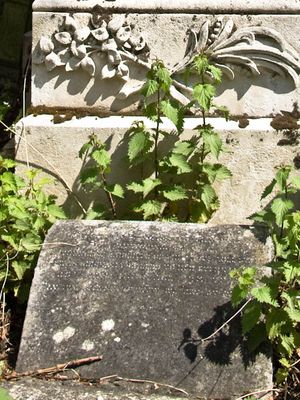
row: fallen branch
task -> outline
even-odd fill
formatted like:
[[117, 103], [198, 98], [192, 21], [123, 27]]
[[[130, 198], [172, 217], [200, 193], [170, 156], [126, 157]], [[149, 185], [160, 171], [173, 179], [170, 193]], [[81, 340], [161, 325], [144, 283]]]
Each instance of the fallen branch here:
[[5, 378], [7, 380], [17, 379], [23, 377], [29, 377], [27, 376], [33, 377], [50, 374], [54, 374], [63, 371], [67, 369], [70, 369], [84, 365], [100, 361], [102, 360], [102, 356], [93, 356], [95, 357], [91, 357], [85, 358], [72, 360], [62, 364], [58, 364], [52, 367], [34, 370], [18, 373], [14, 371], [10, 375], [6, 375]]

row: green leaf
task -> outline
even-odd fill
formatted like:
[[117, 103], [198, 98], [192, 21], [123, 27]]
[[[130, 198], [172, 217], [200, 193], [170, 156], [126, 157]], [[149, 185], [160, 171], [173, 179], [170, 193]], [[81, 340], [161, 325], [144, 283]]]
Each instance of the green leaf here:
[[278, 369], [275, 376], [276, 376], [276, 382], [277, 384], [281, 384], [285, 382], [289, 375], [289, 373], [288, 369], [282, 368], [278, 368]]
[[199, 75], [203, 75], [207, 70], [209, 68], [209, 64], [207, 56], [203, 55], [199, 55], [194, 58], [193, 63], [194, 68], [195, 68]]
[[273, 179], [271, 183], [264, 189], [264, 191], [261, 196], [260, 200], [262, 200], [268, 196], [273, 190], [275, 186], [277, 181], [275, 180], [277, 179]]
[[13, 397], [10, 396], [8, 391], [6, 389], [2, 388], [0, 388], [0, 400], [14, 400]]
[[167, 68], [163, 67], [159, 67], [157, 71], [157, 76], [160, 82], [160, 83], [164, 84], [163, 86], [163, 90], [168, 91], [168, 90], [172, 83], [172, 79], [169, 72]]
[[169, 99], [161, 101], [161, 110], [164, 115], [173, 122], [176, 127], [178, 131], [182, 130], [183, 124], [183, 115], [179, 112], [178, 108], [174, 107]]
[[263, 287], [253, 288], [251, 291], [252, 296], [257, 299], [260, 303], [264, 303], [272, 305], [277, 308], [279, 305], [277, 301], [278, 287], [276, 291], [275, 289], [268, 286], [261, 286]]
[[88, 142], [84, 144], [79, 151], [79, 157], [82, 159], [93, 146], [90, 142]]
[[265, 324], [262, 322], [260, 322], [253, 327], [248, 337], [247, 344], [247, 346], [250, 352], [252, 352], [257, 349], [259, 345], [263, 342], [267, 340]]
[[188, 173], [192, 171], [192, 169], [186, 159], [182, 154], [174, 153], [173, 152], [169, 158], [170, 165], [177, 168], [179, 174]]
[[149, 97], [155, 94], [159, 89], [159, 85], [157, 81], [156, 80], [148, 79], [144, 85], [141, 90], [141, 94], [145, 97]]
[[292, 185], [297, 189], [300, 189], [300, 176], [297, 176], [293, 177], [291, 181], [292, 181]]
[[127, 186], [128, 189], [133, 191], [136, 193], [143, 193], [143, 197], [145, 198], [154, 188], [162, 184], [160, 179], [148, 178], [144, 179], [141, 184], [139, 184], [135, 182], [133, 182]]
[[258, 322], [260, 318], [262, 310], [261, 311], [261, 306], [258, 302], [254, 301], [251, 301], [245, 308], [243, 312], [242, 319], [242, 328], [243, 334], [245, 334], [252, 330], [254, 327]]
[[247, 287], [242, 287], [238, 285], [236, 285], [233, 289], [231, 295], [231, 302], [234, 307], [238, 306], [241, 302], [247, 298], [249, 292]]
[[288, 356], [291, 357], [295, 349], [295, 344], [293, 335], [280, 335], [279, 340], [279, 344], [285, 351]]
[[93, 207], [88, 210], [85, 216], [85, 219], [88, 220], [96, 220], [103, 219], [106, 213], [106, 211], [102, 204], [94, 204]]
[[216, 83], [221, 83], [222, 79], [222, 71], [217, 67], [213, 65], [208, 65], [208, 70], [212, 75]]
[[214, 205], [217, 199], [217, 195], [213, 187], [209, 184], [206, 184], [201, 186], [199, 192], [201, 193], [200, 196], [201, 199], [205, 205], [206, 208], [209, 209]]
[[275, 176], [275, 179], [279, 187], [282, 192], [286, 192], [285, 191], [287, 185], [287, 181], [289, 177], [291, 171], [291, 167], [290, 166], [286, 166], [279, 169]]
[[20, 244], [24, 249], [25, 250], [30, 253], [40, 250], [42, 242], [42, 240], [40, 236], [33, 233], [29, 233], [21, 240]]
[[133, 182], [127, 185], [127, 187], [128, 190], [132, 190], [135, 193], [143, 193], [144, 189], [144, 188], [143, 184], [135, 183], [137, 182]]
[[184, 156], [189, 156], [194, 151], [196, 147], [194, 143], [190, 141], [179, 141], [175, 143], [175, 144], [172, 152], [176, 154], [180, 154]]
[[289, 283], [295, 279], [296, 277], [300, 276], [300, 263], [297, 261], [286, 261], [283, 265], [282, 271], [284, 275], [285, 279], [286, 282]]
[[215, 88], [213, 85], [209, 84], [202, 84], [198, 83], [200, 84], [195, 85], [193, 89], [193, 95], [195, 99], [199, 104], [201, 108], [205, 111], [207, 111], [210, 109], [211, 105], [212, 98], [215, 96]]
[[98, 179], [99, 173], [99, 169], [96, 167], [89, 167], [91, 168], [86, 168], [82, 171], [80, 173], [80, 180], [82, 184], [91, 184], [95, 183]]
[[47, 209], [49, 214], [54, 217], [58, 219], [66, 219], [66, 216], [63, 210], [58, 206], [54, 204], [50, 204]]
[[6, 171], [1, 175], [0, 176], [1, 181], [5, 188], [5, 190], [17, 191], [18, 187], [17, 182], [16, 184], [16, 179], [15, 175], [11, 172]]
[[215, 158], [218, 159], [220, 153], [222, 149], [223, 145], [222, 141], [220, 137], [216, 132], [212, 131], [204, 131], [203, 134], [203, 140], [206, 146]]
[[18, 279], [21, 281], [26, 271], [31, 268], [31, 265], [28, 263], [24, 261], [18, 261], [14, 260], [12, 263], [12, 266], [16, 274]]
[[124, 198], [124, 190], [120, 184], [117, 184], [113, 185], [108, 185], [105, 189], [113, 195], [119, 198]]
[[142, 211], [143, 213], [143, 218], [146, 220], [150, 218], [148, 217], [156, 216], [156, 217], [160, 215], [162, 211], [164, 204], [159, 202], [160, 201], [153, 200], [149, 200], [141, 205], [138, 209], [138, 211]]
[[300, 321], [300, 310], [294, 309], [296, 308], [285, 307], [284, 309], [287, 313], [292, 321], [295, 322], [299, 323]]
[[271, 206], [271, 209], [275, 215], [276, 223], [280, 227], [283, 222], [285, 217], [289, 210], [291, 210], [294, 206], [293, 202], [291, 200], [283, 198], [277, 198], [272, 202]]
[[104, 149], [98, 149], [94, 151], [93, 150], [92, 157], [97, 163], [97, 164], [105, 170], [110, 166], [111, 160], [109, 153]]
[[203, 171], [207, 176], [209, 180], [210, 183], [214, 183], [214, 181], [222, 181], [222, 180], [230, 178], [232, 175], [229, 169], [223, 165], [221, 164], [216, 164], [204, 163], [202, 167]]
[[291, 328], [291, 322], [287, 312], [281, 309], [272, 309], [266, 316], [266, 329], [268, 336], [270, 340], [274, 340], [276, 337], [280, 336], [284, 333], [287, 333]]
[[140, 156], [140, 155], [148, 153], [148, 152], [152, 146], [152, 143], [149, 136], [149, 133], [143, 130], [140, 130], [134, 134], [130, 139], [128, 145], [128, 155], [130, 162], [131, 162], [136, 159], [136, 157]]
[[185, 199], [189, 198], [188, 197], [185, 188], [182, 188], [184, 187], [178, 185], [174, 185], [174, 186], [167, 189], [163, 191], [163, 194], [165, 198], [171, 201], [177, 201]]

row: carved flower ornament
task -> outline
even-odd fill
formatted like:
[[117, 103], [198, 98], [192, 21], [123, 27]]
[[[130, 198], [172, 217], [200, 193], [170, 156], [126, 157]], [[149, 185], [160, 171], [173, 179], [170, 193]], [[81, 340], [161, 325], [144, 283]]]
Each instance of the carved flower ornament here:
[[[142, 36], [135, 36], [126, 21], [126, 15], [115, 15], [109, 21], [98, 13], [91, 15], [89, 26], [80, 28], [75, 18], [67, 15], [60, 31], [53, 34], [51, 38], [42, 36], [33, 55], [33, 62], [37, 64], [44, 63], [49, 72], [57, 67], [64, 66], [66, 71], [73, 71], [79, 68], [83, 68], [92, 76], [96, 75], [95, 57], [105, 55], [106, 63], [101, 69], [99, 76], [102, 80], [118, 77], [124, 80], [124, 84], [116, 98], [124, 99], [139, 91], [145, 82], [141, 82], [134, 86], [128, 81], [130, 64], [128, 61], [136, 63], [147, 69], [151, 69], [151, 61], [149, 57], [147, 44]], [[185, 57], [171, 69], [173, 84], [170, 92], [173, 97], [181, 103], [186, 105], [189, 101], [188, 96], [192, 89], [188, 87], [180, 77], [193, 62], [194, 57], [203, 52], [208, 56], [211, 63], [220, 68], [224, 75], [231, 79], [235, 79], [234, 66], [238, 65], [246, 68], [256, 75], [261, 75], [260, 68], [267, 69], [282, 76], [289, 75], [293, 80], [296, 88], [299, 84], [300, 62], [299, 55], [293, 47], [287, 43], [276, 30], [259, 26], [251, 26], [235, 30], [234, 24], [231, 19], [218, 18], [213, 24], [209, 21], [204, 22], [199, 31], [190, 30]]]

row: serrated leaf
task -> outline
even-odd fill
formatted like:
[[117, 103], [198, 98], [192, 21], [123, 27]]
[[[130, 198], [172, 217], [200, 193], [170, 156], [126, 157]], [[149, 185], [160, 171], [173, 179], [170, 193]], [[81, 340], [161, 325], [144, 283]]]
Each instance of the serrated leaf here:
[[265, 324], [261, 322], [261, 323], [256, 324], [252, 329], [247, 339], [247, 346], [250, 352], [252, 352], [256, 350], [261, 343], [267, 340]]
[[143, 197], [145, 198], [151, 191], [162, 183], [160, 179], [158, 179], [146, 178], [146, 179], [142, 181], [143, 189]]
[[279, 340], [279, 346], [283, 348], [288, 356], [289, 356], [290, 358], [293, 353], [295, 348], [295, 344], [293, 335], [280, 335]]
[[97, 163], [97, 164], [105, 170], [110, 166], [111, 160], [109, 153], [104, 149], [98, 149], [92, 152], [92, 157]]
[[242, 319], [241, 324], [242, 322], [242, 328], [243, 334], [245, 334], [252, 330], [259, 320], [261, 315], [261, 306], [258, 302], [254, 301], [252, 301], [247, 305], [243, 311]]
[[144, 187], [143, 185], [135, 182], [133, 182], [129, 184], [128, 183], [127, 188], [128, 190], [132, 190], [135, 193], [143, 193]]
[[283, 198], [277, 198], [272, 202], [271, 207], [271, 209], [275, 215], [276, 225], [281, 226], [287, 213], [294, 207], [294, 203], [291, 200]]
[[206, 146], [215, 158], [218, 159], [220, 153], [222, 149], [223, 145], [222, 141], [220, 137], [216, 132], [212, 131], [208, 132], [204, 131], [203, 134], [203, 140]]
[[119, 198], [124, 198], [124, 190], [120, 184], [114, 184], [116, 185], [111, 185], [106, 187], [106, 190], [112, 194], [113, 195]]
[[183, 187], [178, 185], [174, 185], [173, 187], [167, 189], [162, 192], [165, 198], [171, 201], [177, 201], [185, 199], [189, 198], [188, 197], [186, 191]]
[[282, 271], [284, 275], [286, 283], [290, 283], [293, 279], [294, 281], [295, 277], [300, 276], [300, 263], [297, 261], [288, 261], [283, 264], [283, 266]]
[[277, 384], [281, 384], [285, 382], [289, 375], [289, 373], [288, 369], [282, 368], [278, 368], [278, 370], [276, 372], [276, 382]]
[[273, 190], [277, 182], [276, 179], [273, 179], [271, 183], [265, 188], [261, 196], [260, 200], [262, 200], [268, 196]]
[[157, 81], [149, 79], [142, 88], [141, 90], [141, 94], [146, 98], [151, 96], [155, 94], [159, 89], [159, 85]]
[[221, 164], [216, 164], [204, 163], [202, 166], [203, 172], [206, 173], [210, 183], [214, 183], [216, 181], [222, 181], [222, 180], [230, 178], [232, 175], [229, 169], [223, 165]]
[[275, 177], [275, 179], [281, 191], [284, 192], [286, 188], [288, 179], [291, 171], [291, 167], [287, 166], [284, 167], [279, 169], [276, 174]]
[[194, 58], [193, 63], [194, 67], [199, 74], [200, 75], [204, 74], [207, 70], [209, 66], [209, 63], [207, 57], [203, 55], [199, 55]]
[[180, 154], [184, 156], [188, 156], [192, 154], [196, 147], [194, 143], [190, 141], [179, 141], [175, 143], [174, 148], [172, 152], [178, 154]]
[[169, 158], [170, 165], [177, 168], [179, 174], [184, 173], [188, 173], [192, 171], [192, 169], [186, 159], [182, 154], [172, 153], [170, 157]]
[[268, 336], [270, 340], [274, 340], [277, 337], [282, 335], [282, 334], [287, 332], [291, 327], [291, 322], [287, 312], [281, 309], [274, 309], [266, 315], [266, 329]]
[[105, 209], [101, 204], [96, 204], [98, 205], [93, 205], [93, 207], [88, 210], [85, 216], [85, 219], [88, 220], [94, 220], [103, 219], [103, 218], [105, 215], [106, 214]]
[[213, 78], [214, 79], [216, 83], [221, 83], [222, 79], [222, 71], [217, 67], [213, 65], [209, 65], [207, 69], [212, 74]]
[[82, 171], [80, 173], [80, 180], [82, 184], [92, 184], [96, 182], [98, 178], [99, 173], [99, 169], [96, 167], [89, 167], [91, 168], [86, 168]]
[[18, 279], [21, 280], [22, 280], [24, 275], [27, 270], [31, 268], [31, 265], [23, 261], [18, 261], [14, 260], [11, 264], [16, 274]]
[[212, 207], [217, 199], [217, 196], [215, 191], [211, 185], [207, 184], [206, 184], [202, 186], [201, 186], [199, 192], [200, 190], [200, 197], [203, 202], [204, 203], [206, 208], [209, 209]]
[[82, 159], [93, 146], [90, 142], [88, 142], [84, 144], [79, 151], [79, 157]]
[[163, 203], [158, 202], [160, 201], [151, 200], [144, 203], [139, 207], [139, 211], [142, 211], [143, 213], [143, 218], [146, 220], [153, 216], [158, 216], [160, 215], [162, 211]]
[[168, 70], [169, 69], [163, 68], [165, 67], [160, 67], [157, 72], [157, 77], [159, 78], [160, 82], [164, 84], [164, 90], [167, 91], [167, 90], [170, 86], [172, 82], [172, 79]]
[[1, 173], [0, 179], [3, 185], [5, 186], [5, 190], [9, 190], [16, 191], [18, 188], [18, 184], [17, 186], [15, 175], [11, 172], [7, 171], [2, 174]]
[[66, 219], [66, 216], [63, 210], [58, 206], [54, 204], [50, 204], [47, 209], [49, 214], [54, 217], [60, 219]]
[[196, 84], [193, 90], [193, 95], [195, 99], [199, 104], [199, 105], [204, 111], [208, 111], [210, 109], [211, 105], [212, 98], [215, 96], [215, 89], [213, 85], [209, 84]]
[[284, 309], [287, 313], [292, 321], [295, 322], [300, 322], [300, 310], [299, 310], [295, 308], [285, 307]]
[[247, 298], [249, 291], [248, 293], [248, 288], [239, 286], [240, 285], [236, 285], [233, 289], [231, 293], [231, 302], [234, 307], [238, 306], [241, 302]]
[[293, 177], [291, 181], [292, 181], [292, 185], [297, 189], [300, 189], [300, 176], [297, 176]]
[[258, 301], [261, 303], [265, 303], [275, 306], [273, 307], [278, 307], [279, 305], [277, 301], [278, 287], [276, 291], [275, 289], [268, 286], [261, 286], [263, 287], [253, 288], [251, 291], [252, 296]]
[[144, 154], [148, 153], [152, 146], [152, 143], [149, 136], [149, 133], [143, 130], [140, 130], [134, 134], [130, 139], [128, 145], [128, 156], [131, 163], [137, 157], [142, 154]]
[[168, 100], [165, 100], [161, 101], [161, 110], [164, 115], [173, 122], [173, 123], [179, 131], [182, 129], [183, 125], [183, 116], [181, 115], [180, 114], [178, 109], [171, 104], [170, 100], [166, 99]]

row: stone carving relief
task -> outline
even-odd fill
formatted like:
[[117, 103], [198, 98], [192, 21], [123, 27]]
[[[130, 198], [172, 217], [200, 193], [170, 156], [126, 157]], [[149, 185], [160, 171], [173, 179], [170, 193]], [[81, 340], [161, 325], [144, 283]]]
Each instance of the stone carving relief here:
[[[124, 99], [139, 91], [144, 83], [133, 84], [130, 80], [130, 67], [132, 63], [140, 65], [147, 70], [151, 68], [151, 57], [149, 49], [143, 36], [134, 34], [124, 14], [119, 14], [109, 17], [100, 13], [95, 13], [90, 16], [89, 26], [80, 27], [76, 18], [70, 15], [64, 16], [64, 21], [57, 32], [53, 33], [52, 37], [41, 37], [33, 54], [33, 64], [44, 64], [48, 72], [58, 67], [64, 67], [67, 72], [81, 68], [93, 77], [103, 79], [117, 78], [125, 81], [121, 91], [117, 94], [117, 98]], [[187, 104], [189, 95], [192, 89], [185, 84], [182, 77], [187, 69], [192, 65], [195, 56], [201, 53], [205, 53], [213, 64], [220, 68], [225, 76], [231, 80], [235, 78], [235, 66], [245, 67], [255, 75], [261, 75], [262, 71], [266, 69], [282, 76], [288, 75], [297, 87], [299, 83], [300, 63], [300, 57], [296, 51], [275, 29], [258, 26], [252, 26], [236, 29], [232, 20], [224, 18], [218, 18], [213, 23], [205, 21], [199, 31], [191, 29], [184, 58], [172, 68], [173, 85], [171, 89], [171, 95], [182, 104]], [[103, 58], [101, 69], [97, 71], [97, 56]]]

